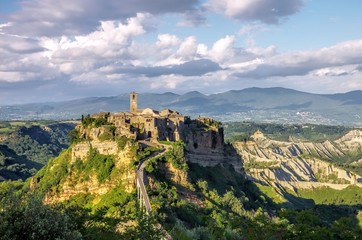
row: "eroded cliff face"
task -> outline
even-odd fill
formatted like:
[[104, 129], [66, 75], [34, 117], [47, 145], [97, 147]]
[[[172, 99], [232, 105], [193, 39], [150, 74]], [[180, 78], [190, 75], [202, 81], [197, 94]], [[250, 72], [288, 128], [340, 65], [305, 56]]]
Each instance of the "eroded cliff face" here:
[[82, 125], [77, 125], [76, 128], [78, 130], [80, 138], [88, 140], [98, 140], [102, 137], [101, 136], [107, 133], [109, 133], [110, 130], [109, 129], [111, 125], [102, 126], [98, 127], [86, 127]]
[[242, 165], [240, 157], [232, 146], [224, 144], [224, 135], [223, 128], [219, 124], [219, 123], [209, 118], [199, 118], [194, 121], [190, 124], [185, 124], [183, 131], [182, 138], [186, 145], [185, 149], [186, 151], [186, 156], [187, 160], [193, 163], [196, 163], [202, 166], [214, 166], [219, 165], [223, 166], [232, 165], [237, 172], [242, 172]]
[[252, 141], [234, 143], [234, 146], [238, 151], [242, 159], [245, 170], [248, 177], [255, 180], [266, 184], [273, 185], [276, 183], [288, 188], [301, 187], [306, 188], [323, 186], [327, 186], [338, 189], [343, 188], [351, 184], [362, 186], [362, 177], [352, 172], [342, 169], [329, 161], [336, 158], [348, 161], [348, 156], [353, 152], [362, 152], [362, 139], [360, 130], [355, 130], [335, 141], [327, 141], [320, 143], [299, 142], [293, 139], [287, 142], [276, 141], [267, 138], [259, 131], [252, 136]]
[[[67, 161], [67, 175], [59, 184], [56, 191], [48, 191], [45, 196], [44, 201], [46, 203], [52, 203], [64, 201], [78, 194], [85, 193], [83, 194], [101, 195], [105, 194], [113, 188], [121, 186], [125, 191], [130, 192], [134, 189], [134, 183], [136, 175], [135, 169], [132, 163], [134, 156], [132, 152], [132, 144], [128, 143], [123, 149], [119, 149], [115, 141], [100, 141], [96, 139], [89, 141], [83, 142], [73, 145], [70, 151], [69, 158]], [[89, 165], [94, 163], [88, 156], [96, 151], [104, 157], [97, 161], [104, 161], [99, 164], [110, 164], [103, 159], [112, 159], [111, 166], [112, 168], [107, 169], [109, 175], [107, 179], [100, 181], [98, 168]]]
[[223, 166], [232, 165], [236, 171], [242, 172], [242, 165], [240, 157], [234, 149], [230, 146], [225, 145], [223, 133], [222, 128], [214, 130], [192, 132], [185, 136], [186, 148], [186, 157], [190, 162], [198, 164], [202, 166], [215, 166], [219, 164]]

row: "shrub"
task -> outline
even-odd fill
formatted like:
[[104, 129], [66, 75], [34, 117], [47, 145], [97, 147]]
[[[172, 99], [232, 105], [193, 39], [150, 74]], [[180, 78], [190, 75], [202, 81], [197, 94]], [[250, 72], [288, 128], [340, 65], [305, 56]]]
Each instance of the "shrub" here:
[[100, 154], [96, 149], [91, 148], [88, 154], [87, 161], [85, 165], [84, 171], [86, 174], [91, 172], [91, 170], [95, 170], [97, 174], [97, 178], [99, 182], [99, 183], [103, 183], [110, 178], [110, 175], [115, 165], [115, 163], [114, 156]]
[[0, 213], [0, 239], [82, 239], [82, 235], [77, 229], [78, 225], [74, 224], [75, 221], [70, 216], [53, 206], [43, 205], [41, 199], [40, 199], [33, 195], [28, 195], [24, 197], [18, 195], [13, 191], [7, 193], [5, 198], [0, 203], [1, 212]]
[[102, 141], [110, 140], [114, 140], [115, 133], [116, 127], [111, 125], [109, 126], [105, 126], [103, 127], [104, 131], [99, 137], [99, 140]]
[[186, 159], [184, 153], [185, 144], [181, 141], [180, 141], [172, 144], [172, 148], [165, 154], [165, 157], [166, 161], [171, 163], [175, 168], [183, 171], [187, 171], [188, 170], [188, 166], [186, 162]]
[[68, 137], [70, 144], [75, 144], [81, 141], [81, 139], [79, 135], [79, 131], [76, 129], [74, 129], [70, 131], [68, 135]]
[[117, 136], [115, 139], [117, 143], [118, 149], [120, 150], [124, 150], [125, 147], [128, 141], [128, 138], [127, 137], [122, 135], [123, 136]]

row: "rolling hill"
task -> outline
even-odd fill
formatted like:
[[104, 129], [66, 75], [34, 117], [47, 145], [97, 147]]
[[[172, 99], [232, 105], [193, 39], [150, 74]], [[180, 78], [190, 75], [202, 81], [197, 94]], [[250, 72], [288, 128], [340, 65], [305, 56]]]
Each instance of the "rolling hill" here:
[[[156, 109], [170, 108], [175, 109], [182, 113], [193, 117], [197, 115], [207, 115], [223, 121], [238, 121], [251, 120], [261, 122], [288, 123], [313, 123], [339, 125], [362, 126], [362, 90], [344, 93], [332, 94], [314, 94], [278, 87], [276, 88], [249, 88], [241, 90], [234, 90], [216, 94], [206, 95], [196, 91], [191, 92], [181, 95], [169, 92], [160, 94], [150, 93], [144, 93], [139, 95], [139, 104], [140, 108], [150, 107]], [[107, 97], [93, 97], [61, 102], [39, 103], [35, 103], [22, 105], [4, 106], [0, 107], [0, 119], [5, 120], [9, 120], [20, 119], [24, 120], [43, 119], [52, 119], [54, 120], [79, 118], [81, 114], [88, 114], [103, 111], [115, 112], [122, 111], [127, 111], [129, 107], [129, 94], [120, 94], [122, 95]]]

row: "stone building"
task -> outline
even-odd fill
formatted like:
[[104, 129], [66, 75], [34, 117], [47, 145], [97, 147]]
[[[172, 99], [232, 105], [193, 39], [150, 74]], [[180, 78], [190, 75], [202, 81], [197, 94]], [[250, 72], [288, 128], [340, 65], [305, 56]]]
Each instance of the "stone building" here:
[[[224, 138], [223, 129], [220, 122], [216, 121], [211, 118], [205, 117], [200, 117], [193, 119], [186, 117], [174, 110], [166, 109], [159, 111], [150, 108], [138, 109], [138, 94], [133, 91], [130, 95], [130, 108], [128, 112], [106, 113], [101, 113], [93, 115], [94, 118], [104, 118], [115, 126], [115, 132], [116, 136], [125, 136], [132, 139], [139, 140], [147, 140], [152, 142], [161, 141], [183, 141], [185, 145], [185, 155], [188, 161], [199, 164], [203, 166], [214, 166], [220, 164], [233, 165], [237, 171], [241, 171], [242, 167], [240, 158], [237, 154], [231, 147], [224, 144]], [[97, 137], [102, 134], [98, 128], [99, 131], [90, 135]]]
[[157, 111], [150, 108], [142, 109], [138, 109], [138, 94], [133, 91], [130, 95], [130, 112], [121, 112], [110, 114], [107, 120], [116, 126], [116, 134], [132, 137], [138, 140], [144, 140], [148, 139], [152, 141], [160, 141], [164, 140], [169, 141], [177, 141], [181, 139], [180, 133], [184, 125], [185, 117], [176, 111], [165, 109], [161, 111]]

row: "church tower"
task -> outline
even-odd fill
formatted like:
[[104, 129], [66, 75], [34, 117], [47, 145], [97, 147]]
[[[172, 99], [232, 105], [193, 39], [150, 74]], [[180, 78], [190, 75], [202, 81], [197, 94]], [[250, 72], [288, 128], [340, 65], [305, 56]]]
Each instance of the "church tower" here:
[[130, 112], [136, 114], [138, 110], [138, 95], [137, 93], [133, 91], [133, 92], [130, 93]]

